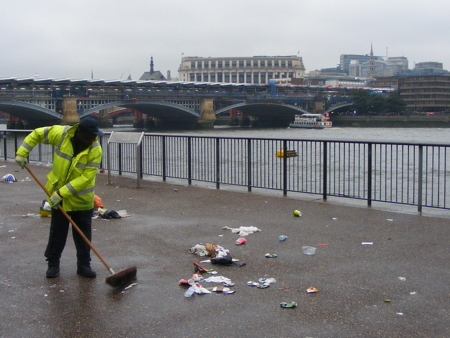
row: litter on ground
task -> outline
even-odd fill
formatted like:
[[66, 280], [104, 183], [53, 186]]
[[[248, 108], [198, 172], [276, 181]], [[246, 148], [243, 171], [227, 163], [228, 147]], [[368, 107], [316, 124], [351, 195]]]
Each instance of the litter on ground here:
[[17, 179], [11, 174], [7, 174], [2, 177], [2, 182], [7, 183], [12, 183], [17, 182]]
[[316, 293], [320, 291], [316, 288], [314, 287], [309, 287], [306, 292], [309, 293]]
[[244, 244], [248, 241], [244, 238], [240, 238], [238, 239], [237, 239], [235, 243], [238, 245]]
[[229, 285], [234, 284], [229, 278], [222, 276], [212, 276], [205, 279], [204, 278], [204, 282], [209, 283], [220, 283]]
[[280, 306], [283, 308], [293, 308], [297, 307], [297, 303], [293, 302], [285, 303], [287, 302], [284, 302], [280, 303]]
[[247, 285], [252, 287], [256, 287], [261, 289], [268, 288], [271, 284], [276, 283], [276, 279], [274, 278], [261, 278], [257, 281], [259, 282], [249, 281], [248, 280]]
[[241, 236], [246, 236], [253, 233], [263, 231], [258, 228], [253, 226], [246, 227], [242, 226], [238, 228], [233, 228], [226, 226], [222, 228], [228, 230], [229, 230], [233, 233], [239, 234]]

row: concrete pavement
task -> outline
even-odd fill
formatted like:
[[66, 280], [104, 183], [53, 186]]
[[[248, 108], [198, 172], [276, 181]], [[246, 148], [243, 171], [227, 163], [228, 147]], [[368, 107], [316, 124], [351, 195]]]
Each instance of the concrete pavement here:
[[[115, 271], [135, 265], [138, 269], [138, 285], [126, 290], [113, 290], [103, 280], [109, 273], [98, 259], [92, 254], [92, 267], [97, 271], [98, 279], [88, 280], [76, 275], [75, 249], [70, 235], [61, 262], [61, 275], [55, 279], [45, 279], [46, 264], [44, 256], [49, 227], [49, 219], [35, 216], [45, 195], [34, 181], [21, 181], [31, 176], [12, 162], [0, 161], [0, 177], [10, 172], [20, 181], [12, 184], [0, 183], [0, 228], [1, 252], [0, 287], [0, 337], [299, 337], [450, 337], [449, 239], [450, 240], [449, 218], [424, 216], [291, 198], [147, 181], [137, 190], [135, 179], [113, 176], [113, 185], [107, 185], [107, 174], [99, 174], [96, 192], [109, 210], [126, 210], [131, 217], [117, 220], [94, 219], [93, 244]], [[205, 264], [236, 283], [233, 295], [212, 294], [183, 297], [185, 288], [179, 286], [178, 281], [190, 277], [194, 270], [193, 263], [204, 259], [188, 252], [189, 248], [200, 243], [214, 243], [229, 249], [232, 256], [247, 265], [240, 267], [222, 267]], [[263, 231], [247, 236], [247, 244], [235, 245], [238, 236], [222, 228], [226, 226], [235, 228], [254, 225]], [[273, 277], [278, 281], [265, 290], [247, 286], [247, 281], [255, 281], [262, 277]], [[31, 165], [32, 170], [44, 181], [50, 167]], [[300, 248], [306, 244], [317, 248], [315, 256], [305, 256]], [[294, 301], [299, 305], [294, 309], [282, 309], [279, 303]], [[315, 294], [305, 293], [312, 285], [321, 291]], [[292, 216], [293, 209], [302, 210], [303, 217]], [[289, 236], [285, 242], [278, 241], [279, 234]], [[278, 258], [265, 258], [266, 253], [276, 254]]]

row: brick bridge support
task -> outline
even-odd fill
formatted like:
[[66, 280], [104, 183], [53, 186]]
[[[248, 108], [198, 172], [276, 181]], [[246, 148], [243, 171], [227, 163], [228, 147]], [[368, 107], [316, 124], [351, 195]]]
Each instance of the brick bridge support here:
[[75, 97], [66, 97], [63, 99], [62, 110], [62, 114], [63, 114], [61, 122], [62, 125], [73, 125], [80, 122], [80, 119], [77, 112], [77, 98]]
[[200, 128], [213, 128], [214, 123], [216, 119], [213, 102], [214, 104], [214, 98], [206, 98], [202, 99], [200, 110], [201, 110], [201, 114], [198, 120], [198, 124]]

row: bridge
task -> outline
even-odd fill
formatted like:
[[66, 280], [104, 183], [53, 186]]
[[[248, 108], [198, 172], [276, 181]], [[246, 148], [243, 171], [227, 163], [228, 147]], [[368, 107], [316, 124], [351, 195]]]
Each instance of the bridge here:
[[135, 122], [138, 127], [196, 128], [200, 126], [212, 126], [217, 116], [223, 115], [232, 109], [236, 109], [258, 126], [287, 126], [296, 114], [312, 112], [317, 113], [326, 113], [338, 108], [352, 105], [352, 93], [356, 88], [291, 85], [277, 85], [274, 81], [266, 85], [254, 84], [178, 82], [164, 81], [102, 80], [44, 79], [28, 78], [24, 79], [4, 78], [0, 80], [0, 111], [23, 121], [27, 128], [58, 123], [74, 123], [88, 115], [96, 114], [103, 126], [120, 112], [129, 114], [132, 109], [135, 113]]

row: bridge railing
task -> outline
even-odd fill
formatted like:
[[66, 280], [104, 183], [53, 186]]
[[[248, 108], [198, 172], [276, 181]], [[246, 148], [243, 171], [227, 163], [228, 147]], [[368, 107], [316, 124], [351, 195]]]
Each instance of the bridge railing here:
[[[383, 202], [417, 206], [420, 212], [423, 207], [450, 209], [450, 183], [447, 172], [450, 167], [449, 144], [403, 143], [352, 141], [280, 139], [213, 137], [145, 134], [143, 142], [140, 167], [143, 177], [159, 177], [164, 181], [169, 179], [184, 180], [191, 184], [195, 181], [213, 183], [218, 190], [221, 186], [238, 186], [249, 191], [253, 189], [263, 189], [279, 191], [284, 194], [299, 193], [318, 195], [325, 199], [329, 197], [338, 197], [365, 200], [369, 206], [374, 202]], [[136, 173], [136, 155], [134, 145], [122, 144], [111, 144], [111, 169], [121, 175], [125, 173]], [[5, 160], [12, 160], [23, 139], [31, 131], [17, 130], [0, 131], [3, 137], [0, 152], [1, 157]], [[52, 163], [53, 146], [39, 145], [29, 155], [30, 162]], [[105, 134], [101, 140], [102, 144], [106, 145], [109, 135]], [[280, 151], [293, 157], [277, 157]]]

